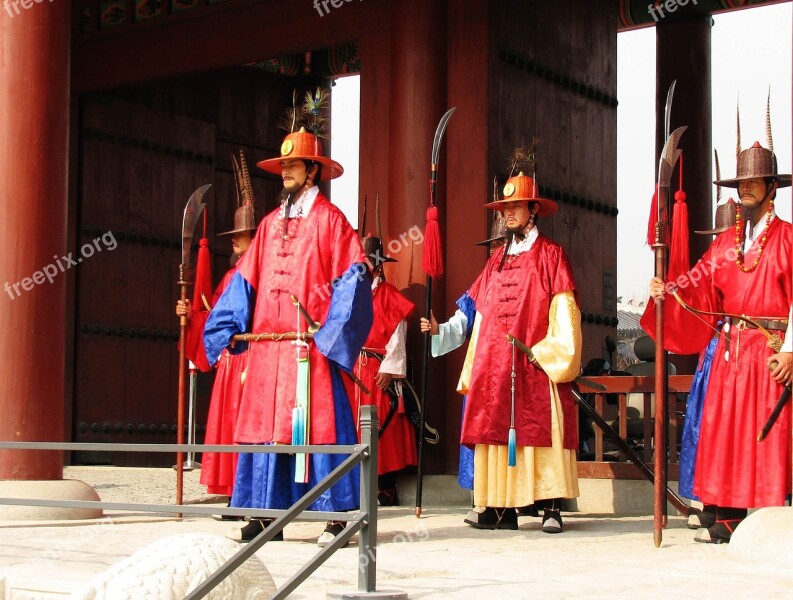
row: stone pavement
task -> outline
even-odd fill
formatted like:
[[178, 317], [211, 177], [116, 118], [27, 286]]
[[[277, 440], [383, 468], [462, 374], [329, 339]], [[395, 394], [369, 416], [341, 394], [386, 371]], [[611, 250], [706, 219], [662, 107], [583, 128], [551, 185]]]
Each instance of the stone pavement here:
[[[478, 531], [462, 523], [466, 506], [432, 506], [425, 501], [422, 519], [416, 519], [412, 506], [379, 509], [377, 589], [402, 590], [412, 598], [502, 598], [585, 599], [644, 597], [681, 598], [793, 598], [793, 554], [784, 543], [752, 553], [753, 544], [708, 545], [695, 543], [682, 517], [671, 516], [661, 548], [655, 548], [652, 539], [652, 517], [565, 513], [565, 534], [553, 535], [541, 533], [539, 518], [521, 518], [518, 531]], [[105, 518], [91, 521], [30, 522], [0, 522], [0, 600], [64, 598], [79, 585], [152, 542], [176, 533], [199, 532], [223, 535], [235, 524], [204, 517], [174, 518], [106, 511]], [[78, 478], [92, 485], [105, 501], [172, 503], [175, 477], [173, 470], [99, 467], [67, 467], [65, 477]], [[319, 550], [315, 543], [323, 524], [299, 521], [285, 528], [285, 541], [268, 543], [257, 553], [279, 586]], [[357, 590], [358, 547], [354, 544], [337, 552], [290, 597], [297, 598], [325, 598], [328, 592]], [[223, 498], [206, 496], [198, 482], [199, 471], [185, 473], [185, 503], [225, 503]], [[785, 518], [793, 514], [790, 508], [783, 508]]]

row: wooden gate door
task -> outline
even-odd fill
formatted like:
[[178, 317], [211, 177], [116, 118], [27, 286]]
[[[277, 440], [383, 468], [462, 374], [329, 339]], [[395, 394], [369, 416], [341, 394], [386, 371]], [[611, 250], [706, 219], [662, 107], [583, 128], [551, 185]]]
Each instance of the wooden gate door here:
[[[78, 241], [71, 258], [76, 262], [76, 319], [73, 423], [73, 439], [79, 442], [172, 443], [176, 441], [178, 353], [178, 320], [173, 310], [179, 293], [176, 283], [181, 255], [181, 224], [184, 207], [193, 190], [214, 180], [215, 125], [120, 101], [91, 96], [82, 98], [79, 170]], [[173, 465], [174, 455], [130, 453], [91, 453], [73, 455], [75, 463], [156, 466]], [[204, 423], [209, 394], [204, 391], [197, 423]]]

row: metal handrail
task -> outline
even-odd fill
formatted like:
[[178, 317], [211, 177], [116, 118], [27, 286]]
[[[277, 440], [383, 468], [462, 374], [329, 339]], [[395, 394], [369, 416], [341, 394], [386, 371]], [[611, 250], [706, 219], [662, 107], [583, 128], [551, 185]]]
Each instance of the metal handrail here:
[[[360, 407], [361, 445], [211, 445], [189, 444], [116, 444], [49, 442], [0, 442], [0, 449], [33, 450], [70, 450], [116, 452], [197, 452], [350, 454], [342, 463], [287, 510], [235, 508], [221, 509], [182, 504], [166, 505], [135, 503], [119, 503], [71, 500], [49, 500], [26, 498], [0, 498], [0, 504], [76, 508], [101, 508], [147, 512], [172, 513], [178, 508], [178, 514], [223, 514], [275, 519], [272, 523], [187, 596], [185, 600], [197, 600], [205, 596], [289, 523], [299, 518], [303, 520], [347, 520], [348, 524], [337, 536], [289, 579], [271, 598], [278, 599], [285, 598], [293, 591], [356, 533], [360, 533], [358, 564], [358, 592], [376, 592], [377, 486], [378, 423], [376, 406], [368, 405]], [[360, 478], [360, 507], [358, 513], [305, 511], [315, 500], [360, 463], [361, 467]]]

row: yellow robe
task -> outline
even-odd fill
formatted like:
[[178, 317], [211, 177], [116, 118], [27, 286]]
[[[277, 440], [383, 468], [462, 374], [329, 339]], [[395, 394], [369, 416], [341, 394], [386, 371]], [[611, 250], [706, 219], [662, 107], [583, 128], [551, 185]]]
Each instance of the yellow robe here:
[[[574, 379], [580, 371], [581, 343], [580, 313], [572, 292], [568, 291], [553, 296], [550, 309], [548, 335], [531, 348], [532, 353], [550, 380], [552, 447], [518, 446], [517, 451], [517, 466], [508, 468], [506, 445], [476, 445], [474, 460], [474, 503], [478, 506], [501, 507], [518, 507], [530, 505], [538, 500], [556, 498], [576, 498], [579, 494], [577, 473], [576, 450], [563, 448], [562, 439], [563, 433], [562, 412], [556, 384]], [[477, 315], [457, 391], [465, 393], [473, 364], [480, 317]]]

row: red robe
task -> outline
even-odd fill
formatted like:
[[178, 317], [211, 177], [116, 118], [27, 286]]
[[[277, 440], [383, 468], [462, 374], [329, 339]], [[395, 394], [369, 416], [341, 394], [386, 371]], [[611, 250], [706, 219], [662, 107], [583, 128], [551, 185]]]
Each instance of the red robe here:
[[[373, 291], [374, 321], [364, 347], [383, 356], [387, 344], [400, 322], [408, 318], [414, 308], [414, 304], [407, 299], [391, 284], [381, 281]], [[378, 454], [378, 475], [400, 470], [417, 462], [414, 429], [404, 411], [400, 412], [398, 408], [379, 439]], [[378, 406], [378, 420], [381, 428], [390, 410], [391, 397], [376, 386], [374, 380], [379, 371], [381, 363], [378, 359], [361, 354], [355, 368], [355, 373], [370, 391], [372, 396], [366, 396], [350, 380], [344, 379], [357, 429], [359, 428], [359, 406], [374, 404]], [[357, 436], [360, 442], [360, 429]]]
[[[207, 419], [207, 425], [204, 444], [213, 445], [233, 444], [234, 429], [236, 424], [242, 391], [241, 375], [247, 363], [247, 353], [233, 355], [224, 349], [218, 362]], [[200, 484], [207, 486], [207, 493], [232, 496], [238, 454], [230, 453], [207, 453], [202, 454]], [[236, 268], [232, 268], [225, 275], [214, 291], [212, 306], [216, 303], [236, 272]]]
[[[283, 233], [280, 209], [273, 211], [263, 219], [251, 244], [238, 266], [238, 271], [256, 292], [251, 333], [273, 333], [294, 332], [299, 323], [300, 331], [306, 331], [306, 324], [289, 297], [293, 294], [302, 303], [311, 317], [322, 325], [329, 310], [334, 280], [356, 263], [364, 264], [364, 256], [360, 241], [340, 210], [319, 193], [306, 216], [288, 220], [288, 231]], [[237, 443], [292, 443], [292, 416], [296, 395], [296, 347], [289, 341], [250, 342], [248, 369], [234, 439]], [[313, 343], [309, 343], [310, 375], [310, 444], [332, 444], [336, 442], [336, 424], [329, 363]]]
[[[726, 340], [723, 334], [718, 341], [704, 402], [695, 476], [694, 491], [704, 503], [727, 507], [745, 508], [782, 505], [791, 488], [791, 415], [790, 404], [785, 408], [767, 438], [758, 444], [756, 438], [784, 388], [771, 379], [766, 360], [773, 352], [768, 346], [766, 337], [757, 329], [740, 329], [732, 322], [729, 360], [725, 360]], [[678, 278], [679, 294], [684, 301], [695, 308], [765, 319], [787, 319], [793, 297], [791, 252], [793, 248], [793, 225], [775, 218], [770, 225], [764, 250], [756, 269], [749, 273], [742, 272], [736, 264], [735, 232], [730, 230], [718, 236], [697, 265], [684, 278]], [[673, 346], [690, 348], [692, 339], [704, 349], [714, 331], [700, 321], [694, 325], [690, 314], [668, 295], [664, 303], [665, 339]], [[744, 265], [753, 266], [760, 243], [758, 239], [744, 258]], [[654, 323], [655, 306], [652, 302], [642, 323]], [[706, 318], [711, 324], [716, 317]], [[781, 338], [784, 332], [775, 332]]]
[[[505, 248], [499, 249], [488, 261], [484, 269], [469, 291], [482, 318], [463, 420], [462, 443], [471, 446], [478, 444], [507, 445], [510, 425], [512, 346], [506, 339], [509, 333], [530, 348], [544, 339], [548, 332], [550, 304], [554, 295], [576, 289], [571, 266], [561, 246], [540, 234], [529, 251], [508, 257], [500, 274], [498, 268]], [[551, 447], [551, 407], [549, 378], [539, 367], [530, 363], [527, 356], [518, 350], [515, 355], [517, 377], [515, 383], [515, 426], [517, 446]], [[562, 407], [564, 427], [564, 448], [571, 449], [578, 446], [576, 405], [569, 383], [559, 383], [558, 389]]]

